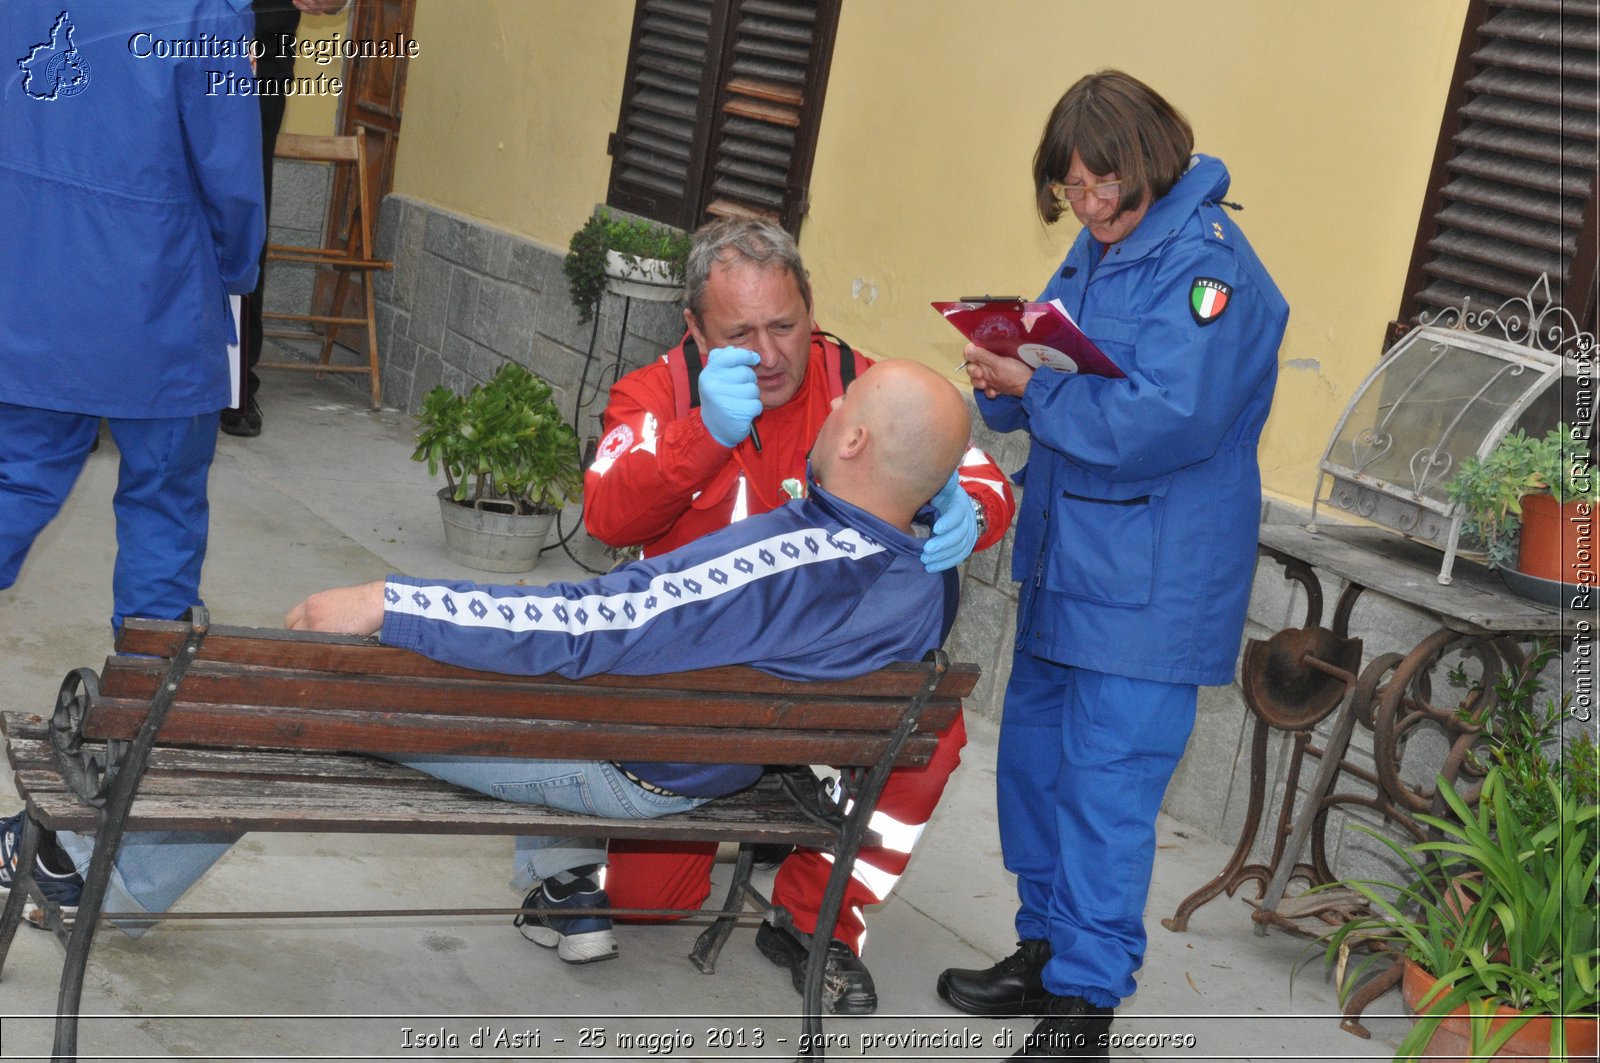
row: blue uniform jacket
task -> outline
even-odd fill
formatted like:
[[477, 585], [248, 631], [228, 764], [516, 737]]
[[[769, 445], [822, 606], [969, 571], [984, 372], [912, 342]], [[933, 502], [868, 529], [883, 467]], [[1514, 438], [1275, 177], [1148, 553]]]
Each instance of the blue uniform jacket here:
[[[545, 587], [496, 586], [390, 577], [381, 640], [454, 665], [513, 674], [557, 673], [572, 679], [602, 673], [646, 675], [743, 663], [784, 678], [806, 680], [857, 676], [898, 661], [916, 661], [940, 644], [953, 621], [957, 599], [954, 572], [929, 574], [920, 563], [921, 541], [812, 485], [807, 498], [739, 522], [656, 558], [639, 561], [579, 584], [555, 583]], [[760, 777], [760, 766], [644, 763], [626, 765], [641, 777], [677, 793], [713, 797], [744, 788]]]
[[[1173, 190], [1152, 205], [1135, 230], [1108, 250], [1083, 230], [1040, 299], [1059, 298], [1087, 334], [1128, 373], [1126, 380], [1037, 370], [1021, 397], [977, 398], [984, 420], [997, 431], [1027, 430], [1031, 438], [1013, 555], [1013, 577], [1020, 582], [1018, 647], [1052, 662], [1174, 684], [1226, 684], [1232, 680], [1254, 568], [1261, 501], [1256, 446], [1272, 397], [1288, 305], [1220, 200], [1230, 181], [1221, 160], [1198, 155]], [[1221, 312], [1206, 319], [1193, 301], [1219, 285], [1229, 292]]]
[[[254, 23], [245, 0], [5, 0], [0, 5], [0, 263], [0, 403], [123, 418], [184, 417], [219, 410], [229, 403], [226, 346], [235, 336], [226, 294], [252, 291], [264, 232], [259, 100], [218, 90], [251, 76], [247, 49]], [[214, 53], [178, 59], [174, 51]]]

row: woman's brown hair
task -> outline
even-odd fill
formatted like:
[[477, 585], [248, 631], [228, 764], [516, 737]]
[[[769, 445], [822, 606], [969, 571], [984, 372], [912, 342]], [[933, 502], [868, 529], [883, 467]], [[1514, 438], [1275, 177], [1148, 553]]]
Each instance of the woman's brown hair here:
[[1063, 182], [1075, 151], [1086, 168], [1097, 174], [1115, 173], [1122, 185], [1118, 214], [1138, 206], [1148, 190], [1152, 201], [1165, 195], [1183, 174], [1193, 150], [1193, 132], [1187, 120], [1167, 101], [1143, 82], [1117, 70], [1105, 70], [1083, 77], [1066, 91], [1050, 113], [1032, 163], [1039, 214], [1048, 225], [1064, 213], [1051, 186]]

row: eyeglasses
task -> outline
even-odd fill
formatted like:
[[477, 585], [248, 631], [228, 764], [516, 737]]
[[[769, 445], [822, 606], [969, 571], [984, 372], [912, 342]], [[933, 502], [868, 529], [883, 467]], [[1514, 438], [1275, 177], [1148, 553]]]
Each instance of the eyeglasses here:
[[1108, 201], [1117, 200], [1121, 197], [1120, 179], [1091, 185], [1070, 185], [1057, 182], [1050, 185], [1051, 191], [1058, 201], [1075, 202], [1081, 201], [1087, 193], [1092, 193], [1098, 199]]

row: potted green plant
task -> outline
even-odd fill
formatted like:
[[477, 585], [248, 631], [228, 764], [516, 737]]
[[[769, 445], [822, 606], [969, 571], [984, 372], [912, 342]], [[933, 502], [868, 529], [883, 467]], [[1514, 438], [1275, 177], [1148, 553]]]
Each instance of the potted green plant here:
[[602, 206], [573, 234], [563, 266], [573, 304], [578, 310], [581, 323], [592, 320], [601, 297], [607, 287], [635, 298], [666, 300], [679, 298], [691, 238], [682, 231], [640, 219], [619, 217]]
[[1581, 555], [1578, 543], [1592, 543], [1594, 507], [1598, 497], [1588, 444], [1562, 422], [1541, 437], [1528, 436], [1521, 428], [1505, 435], [1486, 458], [1468, 457], [1448, 486], [1449, 498], [1463, 507], [1463, 531], [1483, 547], [1491, 565], [1560, 584], [1578, 584], [1573, 570]]
[[[1565, 700], [1535, 710], [1532, 702], [1543, 686], [1536, 676], [1555, 651], [1542, 645], [1523, 666], [1502, 674], [1480, 721], [1482, 743], [1467, 764], [1468, 776], [1486, 768], [1476, 807], [1442, 777], [1437, 790], [1449, 816], [1417, 816], [1432, 833], [1429, 840], [1407, 844], [1368, 830], [1397, 856], [1405, 872], [1402, 882], [1347, 879], [1329, 885], [1350, 889], [1365, 899], [1371, 914], [1343, 924], [1326, 939], [1325, 960], [1340, 971], [1343, 997], [1375, 966], [1404, 953], [1403, 994], [1419, 1020], [1401, 1043], [1397, 1059], [1461, 1057], [1492, 1058], [1497, 1054], [1592, 1060], [1595, 1050], [1595, 1015], [1600, 1006], [1600, 943], [1596, 937], [1597, 876], [1600, 872], [1600, 788], [1595, 745], [1587, 734], [1567, 743], [1557, 759], [1546, 755], [1565, 710]], [[1366, 950], [1359, 962], [1350, 962], [1357, 948]]]
[[[1597, 748], [1587, 733], [1562, 743], [1562, 729], [1571, 708], [1571, 694], [1538, 702], [1538, 696], [1547, 686], [1540, 677], [1550, 662], [1557, 659], [1563, 643], [1547, 637], [1536, 642], [1524, 662], [1502, 671], [1493, 684], [1493, 699], [1470, 699], [1459, 712], [1466, 727], [1477, 730], [1480, 740], [1467, 754], [1466, 765], [1473, 774], [1482, 775], [1498, 767], [1508, 802], [1520, 818], [1536, 820], [1553, 814], [1546, 785], [1553, 780], [1572, 790], [1586, 804], [1600, 803], [1600, 768], [1596, 764]], [[1600, 848], [1600, 831], [1587, 836], [1585, 859], [1591, 859]], [[1454, 686], [1477, 687], [1461, 668], [1449, 673]]]
[[533, 569], [558, 509], [581, 494], [582, 477], [577, 436], [556, 407], [551, 386], [520, 365], [508, 362], [487, 382], [462, 395], [440, 386], [428, 393], [423, 402], [413, 460], [427, 463], [431, 475], [444, 470], [447, 486], [438, 491], [448, 554], [460, 563], [492, 571], [517, 572]]

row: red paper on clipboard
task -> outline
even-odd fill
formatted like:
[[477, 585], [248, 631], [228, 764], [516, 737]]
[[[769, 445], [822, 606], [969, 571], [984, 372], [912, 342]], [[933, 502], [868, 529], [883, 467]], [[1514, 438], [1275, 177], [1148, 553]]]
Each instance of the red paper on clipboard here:
[[1065, 372], [1079, 372], [1113, 378], [1123, 378], [1126, 374], [1080, 330], [1059, 300], [1042, 303], [1010, 299], [987, 299], [931, 303], [933, 307], [974, 344], [1001, 355], [1017, 358], [1034, 368], [1047, 367]]

